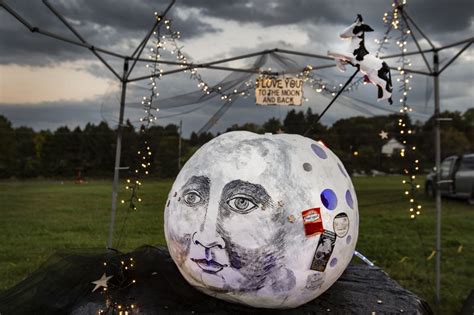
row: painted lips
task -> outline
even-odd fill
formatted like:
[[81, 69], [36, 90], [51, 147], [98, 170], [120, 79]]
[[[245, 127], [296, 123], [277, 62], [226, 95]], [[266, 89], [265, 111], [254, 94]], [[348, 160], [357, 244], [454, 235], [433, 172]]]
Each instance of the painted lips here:
[[222, 270], [223, 268], [229, 266], [227, 265], [223, 265], [213, 260], [191, 258], [191, 261], [195, 262], [204, 272], [212, 273], [216, 273]]

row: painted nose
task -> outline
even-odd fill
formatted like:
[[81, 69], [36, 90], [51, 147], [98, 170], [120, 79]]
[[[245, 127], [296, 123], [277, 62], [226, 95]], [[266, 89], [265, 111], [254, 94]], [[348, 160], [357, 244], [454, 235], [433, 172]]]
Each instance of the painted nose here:
[[195, 232], [192, 236], [192, 240], [193, 244], [202, 246], [203, 247], [209, 249], [213, 248], [217, 249], [218, 248], [222, 249], [226, 246], [224, 240], [217, 231], [219, 211], [219, 200], [217, 199], [215, 200], [211, 197], [209, 204], [207, 208], [198, 231]]
[[217, 248], [221, 249], [225, 248], [225, 243], [222, 237], [216, 234], [214, 237], [210, 237], [206, 235], [208, 233], [198, 232], [194, 232], [192, 236], [192, 240], [193, 244], [201, 246], [207, 249]]

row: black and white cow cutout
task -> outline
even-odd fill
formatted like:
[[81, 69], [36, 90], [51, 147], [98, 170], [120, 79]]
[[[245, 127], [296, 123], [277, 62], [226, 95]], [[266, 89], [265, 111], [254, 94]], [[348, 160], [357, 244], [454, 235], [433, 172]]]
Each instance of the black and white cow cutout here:
[[372, 83], [378, 87], [378, 101], [387, 99], [390, 104], [392, 104], [391, 93], [392, 95], [392, 84], [390, 70], [389, 66], [382, 60], [370, 54], [370, 53], [365, 46], [365, 32], [372, 32], [373, 30], [370, 26], [364, 23], [362, 17], [359, 13], [354, 23], [339, 34], [341, 39], [345, 40], [350, 39], [350, 44], [347, 52], [338, 52], [328, 51], [328, 56], [333, 57], [336, 61], [336, 66], [342, 71], [346, 70], [345, 64], [349, 64], [358, 68], [365, 76], [365, 80]]

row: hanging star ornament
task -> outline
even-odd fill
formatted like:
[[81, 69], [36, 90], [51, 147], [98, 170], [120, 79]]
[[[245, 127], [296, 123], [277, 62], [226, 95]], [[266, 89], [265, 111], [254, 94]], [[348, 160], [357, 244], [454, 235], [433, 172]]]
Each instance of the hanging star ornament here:
[[388, 139], [388, 133], [382, 130], [379, 134], [379, 135], [381, 138], [382, 139]]
[[106, 274], [104, 273], [101, 278], [97, 280], [92, 282], [92, 284], [95, 284], [95, 286], [93, 290], [91, 291], [93, 292], [102, 287], [106, 288], [108, 287], [107, 282], [109, 280], [114, 276], [106, 276]]

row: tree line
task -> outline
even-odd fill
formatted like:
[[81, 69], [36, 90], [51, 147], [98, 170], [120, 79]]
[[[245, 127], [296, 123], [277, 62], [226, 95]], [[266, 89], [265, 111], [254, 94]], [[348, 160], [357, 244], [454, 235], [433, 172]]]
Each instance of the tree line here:
[[[112, 177], [115, 159], [116, 131], [104, 121], [97, 125], [88, 124], [83, 128], [71, 129], [65, 126], [52, 131], [47, 130], [37, 131], [27, 127], [14, 127], [6, 117], [0, 115], [0, 178], [13, 178], [52, 177], [69, 178]], [[426, 171], [434, 165], [434, 121], [432, 117], [424, 123], [412, 121], [405, 116], [406, 128], [413, 131], [408, 138], [400, 134], [398, 123], [399, 114], [387, 116], [363, 117], [353, 117], [339, 120], [331, 126], [326, 126], [320, 123], [315, 124], [308, 136], [314, 139], [323, 141], [343, 162], [350, 172], [369, 172], [373, 170], [394, 173], [402, 172], [411, 159], [419, 159], [421, 167]], [[189, 138], [179, 140], [179, 126], [172, 124], [165, 126], [151, 126], [145, 133], [135, 129], [131, 123], [127, 122], [123, 129], [122, 155], [121, 166], [133, 168], [137, 163], [137, 151], [141, 150], [146, 141], [152, 152], [152, 162], [149, 168], [151, 176], [163, 178], [173, 178], [178, 172], [179, 158], [182, 166], [199, 147], [218, 135], [209, 132], [200, 134], [192, 133]], [[474, 152], [474, 107], [463, 113], [457, 112], [442, 112], [441, 117], [452, 119], [442, 121], [441, 137], [443, 158], [450, 155]], [[245, 130], [257, 133], [282, 133], [303, 134], [316, 120], [318, 116], [309, 109], [305, 112], [293, 110], [288, 112], [283, 120], [272, 118], [260, 125], [252, 123], [232, 126], [225, 131]], [[381, 153], [381, 148], [389, 140], [379, 137], [380, 130], [388, 131], [389, 139], [394, 138], [401, 142], [406, 139], [408, 144], [417, 146], [416, 154], [402, 158], [399, 153], [389, 157]], [[178, 149], [181, 145], [181, 157]]]

